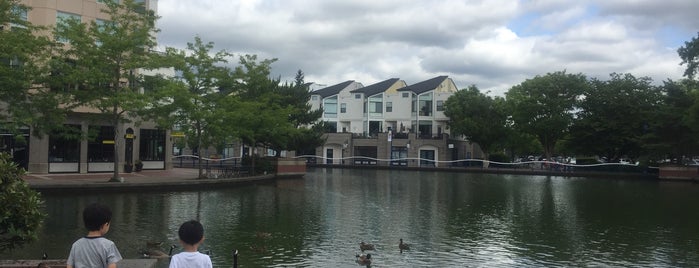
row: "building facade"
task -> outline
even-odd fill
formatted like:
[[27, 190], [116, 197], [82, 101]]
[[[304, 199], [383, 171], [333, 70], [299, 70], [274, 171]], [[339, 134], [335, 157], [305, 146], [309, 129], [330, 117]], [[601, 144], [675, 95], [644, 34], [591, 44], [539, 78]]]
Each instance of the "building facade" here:
[[[172, 144], [169, 131], [160, 129], [152, 122], [141, 122], [137, 119], [131, 120], [135, 123], [126, 123], [118, 125], [118, 133], [124, 133], [119, 142], [114, 140], [114, 128], [105, 117], [101, 119], [97, 111], [85, 108], [79, 108], [72, 111], [64, 123], [66, 129], [73, 130], [77, 133], [92, 133], [90, 140], [50, 134], [39, 137], [30, 134], [30, 129], [21, 130], [22, 138], [8, 132], [0, 130], [0, 151], [10, 152], [16, 162], [31, 173], [73, 173], [110, 172], [114, 170], [114, 159], [115, 142], [122, 144], [118, 153], [121, 163], [134, 163], [139, 161], [143, 163], [143, 169], [162, 169], [171, 168]], [[84, 23], [106, 21], [110, 18], [101, 10], [105, 8], [104, 0], [23, 0], [19, 2], [31, 8], [21, 17], [34, 25], [45, 26], [50, 29], [67, 17], [77, 19]], [[143, 3], [144, 7], [156, 11], [157, 0], [136, 0], [135, 3]], [[165, 75], [175, 75], [171, 69], [163, 69], [156, 72]], [[120, 166], [118, 170], [123, 171], [125, 166]]]
[[310, 105], [315, 109], [323, 108], [324, 112], [321, 119], [331, 126], [326, 136], [326, 144], [316, 149], [316, 157], [325, 164], [379, 165], [438, 167], [459, 164], [451, 161], [459, 159], [481, 158], [483, 154], [477, 145], [456, 137], [450, 137], [447, 125], [448, 119], [444, 114], [444, 102], [458, 90], [453, 80], [445, 76], [440, 76], [411, 85], [398, 78], [392, 78], [364, 87], [360, 83], [349, 81], [316, 90], [311, 93]]

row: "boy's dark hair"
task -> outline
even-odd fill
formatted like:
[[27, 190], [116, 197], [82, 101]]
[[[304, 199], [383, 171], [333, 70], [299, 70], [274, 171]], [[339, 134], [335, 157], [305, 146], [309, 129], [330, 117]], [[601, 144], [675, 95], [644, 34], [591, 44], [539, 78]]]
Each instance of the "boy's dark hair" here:
[[87, 206], [83, 211], [83, 219], [85, 227], [90, 231], [95, 231], [100, 230], [101, 226], [111, 221], [112, 215], [110, 208], [104, 205], [94, 203]]
[[194, 245], [202, 240], [204, 234], [204, 230], [202, 224], [195, 220], [191, 220], [182, 224], [179, 229], [178, 233], [180, 240], [189, 245]]

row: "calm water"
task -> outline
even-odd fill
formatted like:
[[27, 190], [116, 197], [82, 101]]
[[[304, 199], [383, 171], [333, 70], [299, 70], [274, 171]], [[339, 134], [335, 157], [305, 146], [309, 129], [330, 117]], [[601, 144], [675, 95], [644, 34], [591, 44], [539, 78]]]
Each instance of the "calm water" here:
[[[52, 258], [66, 258], [72, 241], [84, 234], [80, 212], [86, 204], [97, 201], [109, 204], [114, 212], [113, 224], [107, 237], [115, 241], [121, 252], [126, 258], [138, 258], [138, 248], [145, 248], [145, 241], [163, 241], [167, 244], [176, 244], [178, 225], [189, 219], [199, 219], [205, 225], [207, 239], [200, 251], [211, 250], [214, 267], [231, 267], [233, 248], [240, 250], [240, 267], [358, 267], [353, 258], [359, 251], [358, 242], [363, 241], [375, 244], [373, 267], [489, 267], [554, 266], [699, 267], [699, 184], [667, 182], [527, 176], [372, 170], [314, 169], [303, 179], [281, 181], [277, 183], [230, 189], [213, 189], [209, 191], [117, 194], [53, 195], [45, 196], [48, 217], [39, 242], [14, 252], [0, 254], [1, 259], [39, 258], [44, 251]], [[411, 250], [400, 253], [397, 245], [400, 238], [411, 244]], [[256, 232], [271, 233], [270, 238], [258, 238]], [[168, 261], [160, 261], [159, 266], [166, 267]]]

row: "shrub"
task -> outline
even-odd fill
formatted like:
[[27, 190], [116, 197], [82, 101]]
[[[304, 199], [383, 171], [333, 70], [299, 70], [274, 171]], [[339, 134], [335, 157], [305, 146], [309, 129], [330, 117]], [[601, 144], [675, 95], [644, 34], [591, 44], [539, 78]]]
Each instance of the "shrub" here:
[[0, 211], [0, 252], [13, 249], [36, 239], [38, 231], [46, 215], [41, 210], [42, 203], [39, 193], [29, 188], [28, 184], [21, 178], [25, 171], [16, 165], [9, 154], [5, 153], [0, 153], [0, 207], [3, 207]]

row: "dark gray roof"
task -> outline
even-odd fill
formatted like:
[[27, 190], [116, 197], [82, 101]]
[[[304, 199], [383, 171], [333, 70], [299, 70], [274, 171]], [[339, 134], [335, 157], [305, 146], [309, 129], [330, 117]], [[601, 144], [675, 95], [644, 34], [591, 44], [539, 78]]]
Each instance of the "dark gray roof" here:
[[400, 79], [398, 78], [392, 78], [387, 80], [386, 80], [361, 88], [351, 91], [351, 93], [364, 93], [366, 98], [367, 97], [372, 96], [383, 92], [390, 88], [394, 83]]
[[312, 95], [320, 95], [322, 99], [333, 95], [337, 95], [340, 91], [344, 89], [352, 83], [354, 82], [354, 80], [350, 80], [335, 85], [320, 89], [311, 92]]
[[418, 95], [428, 91], [436, 89], [444, 80], [448, 78], [448, 76], [440, 76], [427, 80], [411, 85], [399, 89], [396, 91], [411, 91], [414, 93], [418, 94]]

